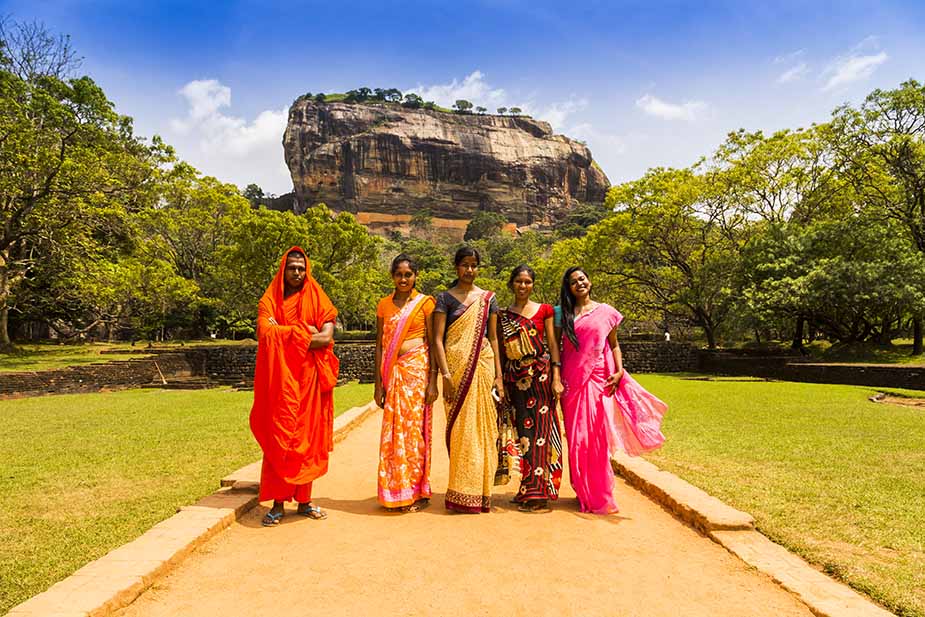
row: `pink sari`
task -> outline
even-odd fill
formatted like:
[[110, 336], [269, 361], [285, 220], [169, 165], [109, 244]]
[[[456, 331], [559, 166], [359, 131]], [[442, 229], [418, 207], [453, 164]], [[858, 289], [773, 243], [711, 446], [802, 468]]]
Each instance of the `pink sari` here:
[[565, 390], [562, 399], [569, 458], [571, 483], [580, 501], [581, 511], [605, 514], [617, 512], [618, 508], [613, 496], [614, 481], [610, 458], [620, 448], [632, 457], [659, 448], [665, 439], [659, 427], [668, 406], [648, 392], [626, 372], [613, 396], [605, 395], [604, 388], [607, 377], [615, 371], [613, 356], [607, 338], [610, 331], [622, 321], [622, 315], [608, 304], [601, 304], [575, 320], [575, 333], [579, 343], [578, 349], [563, 335], [562, 368]]

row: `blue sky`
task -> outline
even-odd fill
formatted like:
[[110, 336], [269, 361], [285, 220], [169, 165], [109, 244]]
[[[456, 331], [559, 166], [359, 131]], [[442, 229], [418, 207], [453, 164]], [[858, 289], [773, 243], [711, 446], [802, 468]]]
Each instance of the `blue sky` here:
[[119, 111], [133, 117], [139, 135], [160, 134], [181, 156], [205, 172], [242, 186], [254, 181], [275, 194], [292, 190], [280, 143], [289, 103], [303, 92], [340, 92], [360, 86], [413, 89], [446, 105], [461, 97], [486, 107], [517, 106], [552, 123], [557, 132], [585, 140], [613, 183], [637, 178], [650, 166], [685, 166], [710, 153], [731, 129], [772, 130], [825, 121], [838, 104], [859, 102], [874, 88], [892, 88], [910, 77], [925, 81], [925, 2], [591, 2], [499, 1], [259, 2], [223, 1], [205, 2], [0, 0], [0, 15], [44, 22], [52, 31], [68, 34], [84, 60], [82, 69], [100, 83]]

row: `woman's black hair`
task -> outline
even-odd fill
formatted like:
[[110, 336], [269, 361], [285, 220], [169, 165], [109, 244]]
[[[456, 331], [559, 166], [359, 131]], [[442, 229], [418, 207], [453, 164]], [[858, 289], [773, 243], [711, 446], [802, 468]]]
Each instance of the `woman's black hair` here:
[[[476, 248], [464, 245], [457, 250], [454, 256], [454, 267], [458, 267], [464, 258], [469, 257], [475, 257], [478, 266], [481, 262], [479, 251]], [[458, 284], [459, 280], [457, 277], [449, 286], [450, 288], [454, 287]]]
[[296, 256], [300, 257], [307, 262], [307, 258], [306, 256], [302, 251], [298, 250], [292, 250], [288, 252], [286, 257], [287, 259], [292, 256]]
[[414, 259], [409, 255], [405, 253], [401, 253], [392, 260], [390, 268], [390, 274], [394, 275], [399, 265], [403, 262], [407, 262], [409, 268], [416, 276], [418, 273], [418, 266]]
[[576, 349], [580, 348], [574, 328], [574, 318], [575, 298], [571, 291], [570, 284], [570, 278], [572, 274], [578, 271], [582, 272], [587, 278], [587, 274], [582, 267], [574, 266], [567, 269], [563, 276], [560, 292], [561, 324], [562, 331], [565, 335], [572, 343]]
[[454, 266], [459, 266], [465, 257], [475, 257], [478, 266], [481, 263], [479, 251], [473, 247], [464, 245], [457, 250], [454, 257]]
[[521, 264], [514, 268], [511, 273], [507, 284], [509, 289], [513, 289], [513, 284], [515, 279], [519, 274], [524, 273], [528, 274], [531, 280], [535, 282], [536, 278], [534, 270], [529, 266], [525, 264]]

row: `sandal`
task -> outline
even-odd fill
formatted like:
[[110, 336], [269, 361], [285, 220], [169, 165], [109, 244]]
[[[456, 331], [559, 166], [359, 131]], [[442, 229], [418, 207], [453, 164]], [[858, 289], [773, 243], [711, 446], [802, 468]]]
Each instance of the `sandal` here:
[[429, 499], [420, 499], [413, 504], [407, 507], [405, 511], [411, 513], [420, 511], [426, 508], [430, 505]]
[[271, 511], [268, 511], [263, 518], [261, 522], [262, 526], [274, 526], [279, 525], [284, 512], [282, 511], [275, 513]]
[[297, 511], [298, 515], [307, 517], [316, 520], [327, 519], [327, 513], [319, 507], [308, 504], [299, 504]]

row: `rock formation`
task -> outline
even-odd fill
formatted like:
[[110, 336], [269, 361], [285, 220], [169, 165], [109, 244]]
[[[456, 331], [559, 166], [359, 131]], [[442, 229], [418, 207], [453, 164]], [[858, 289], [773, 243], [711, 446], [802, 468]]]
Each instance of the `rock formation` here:
[[584, 144], [553, 133], [548, 123], [521, 116], [465, 115], [422, 109], [408, 109], [395, 104], [320, 103], [304, 97], [291, 106], [283, 144], [295, 191], [295, 211], [299, 212], [320, 201], [335, 210], [352, 212], [373, 230], [405, 227], [414, 212], [429, 209], [435, 226], [461, 230], [477, 210], [499, 212], [518, 226], [546, 227], [555, 224], [574, 204], [603, 201], [610, 184]]

